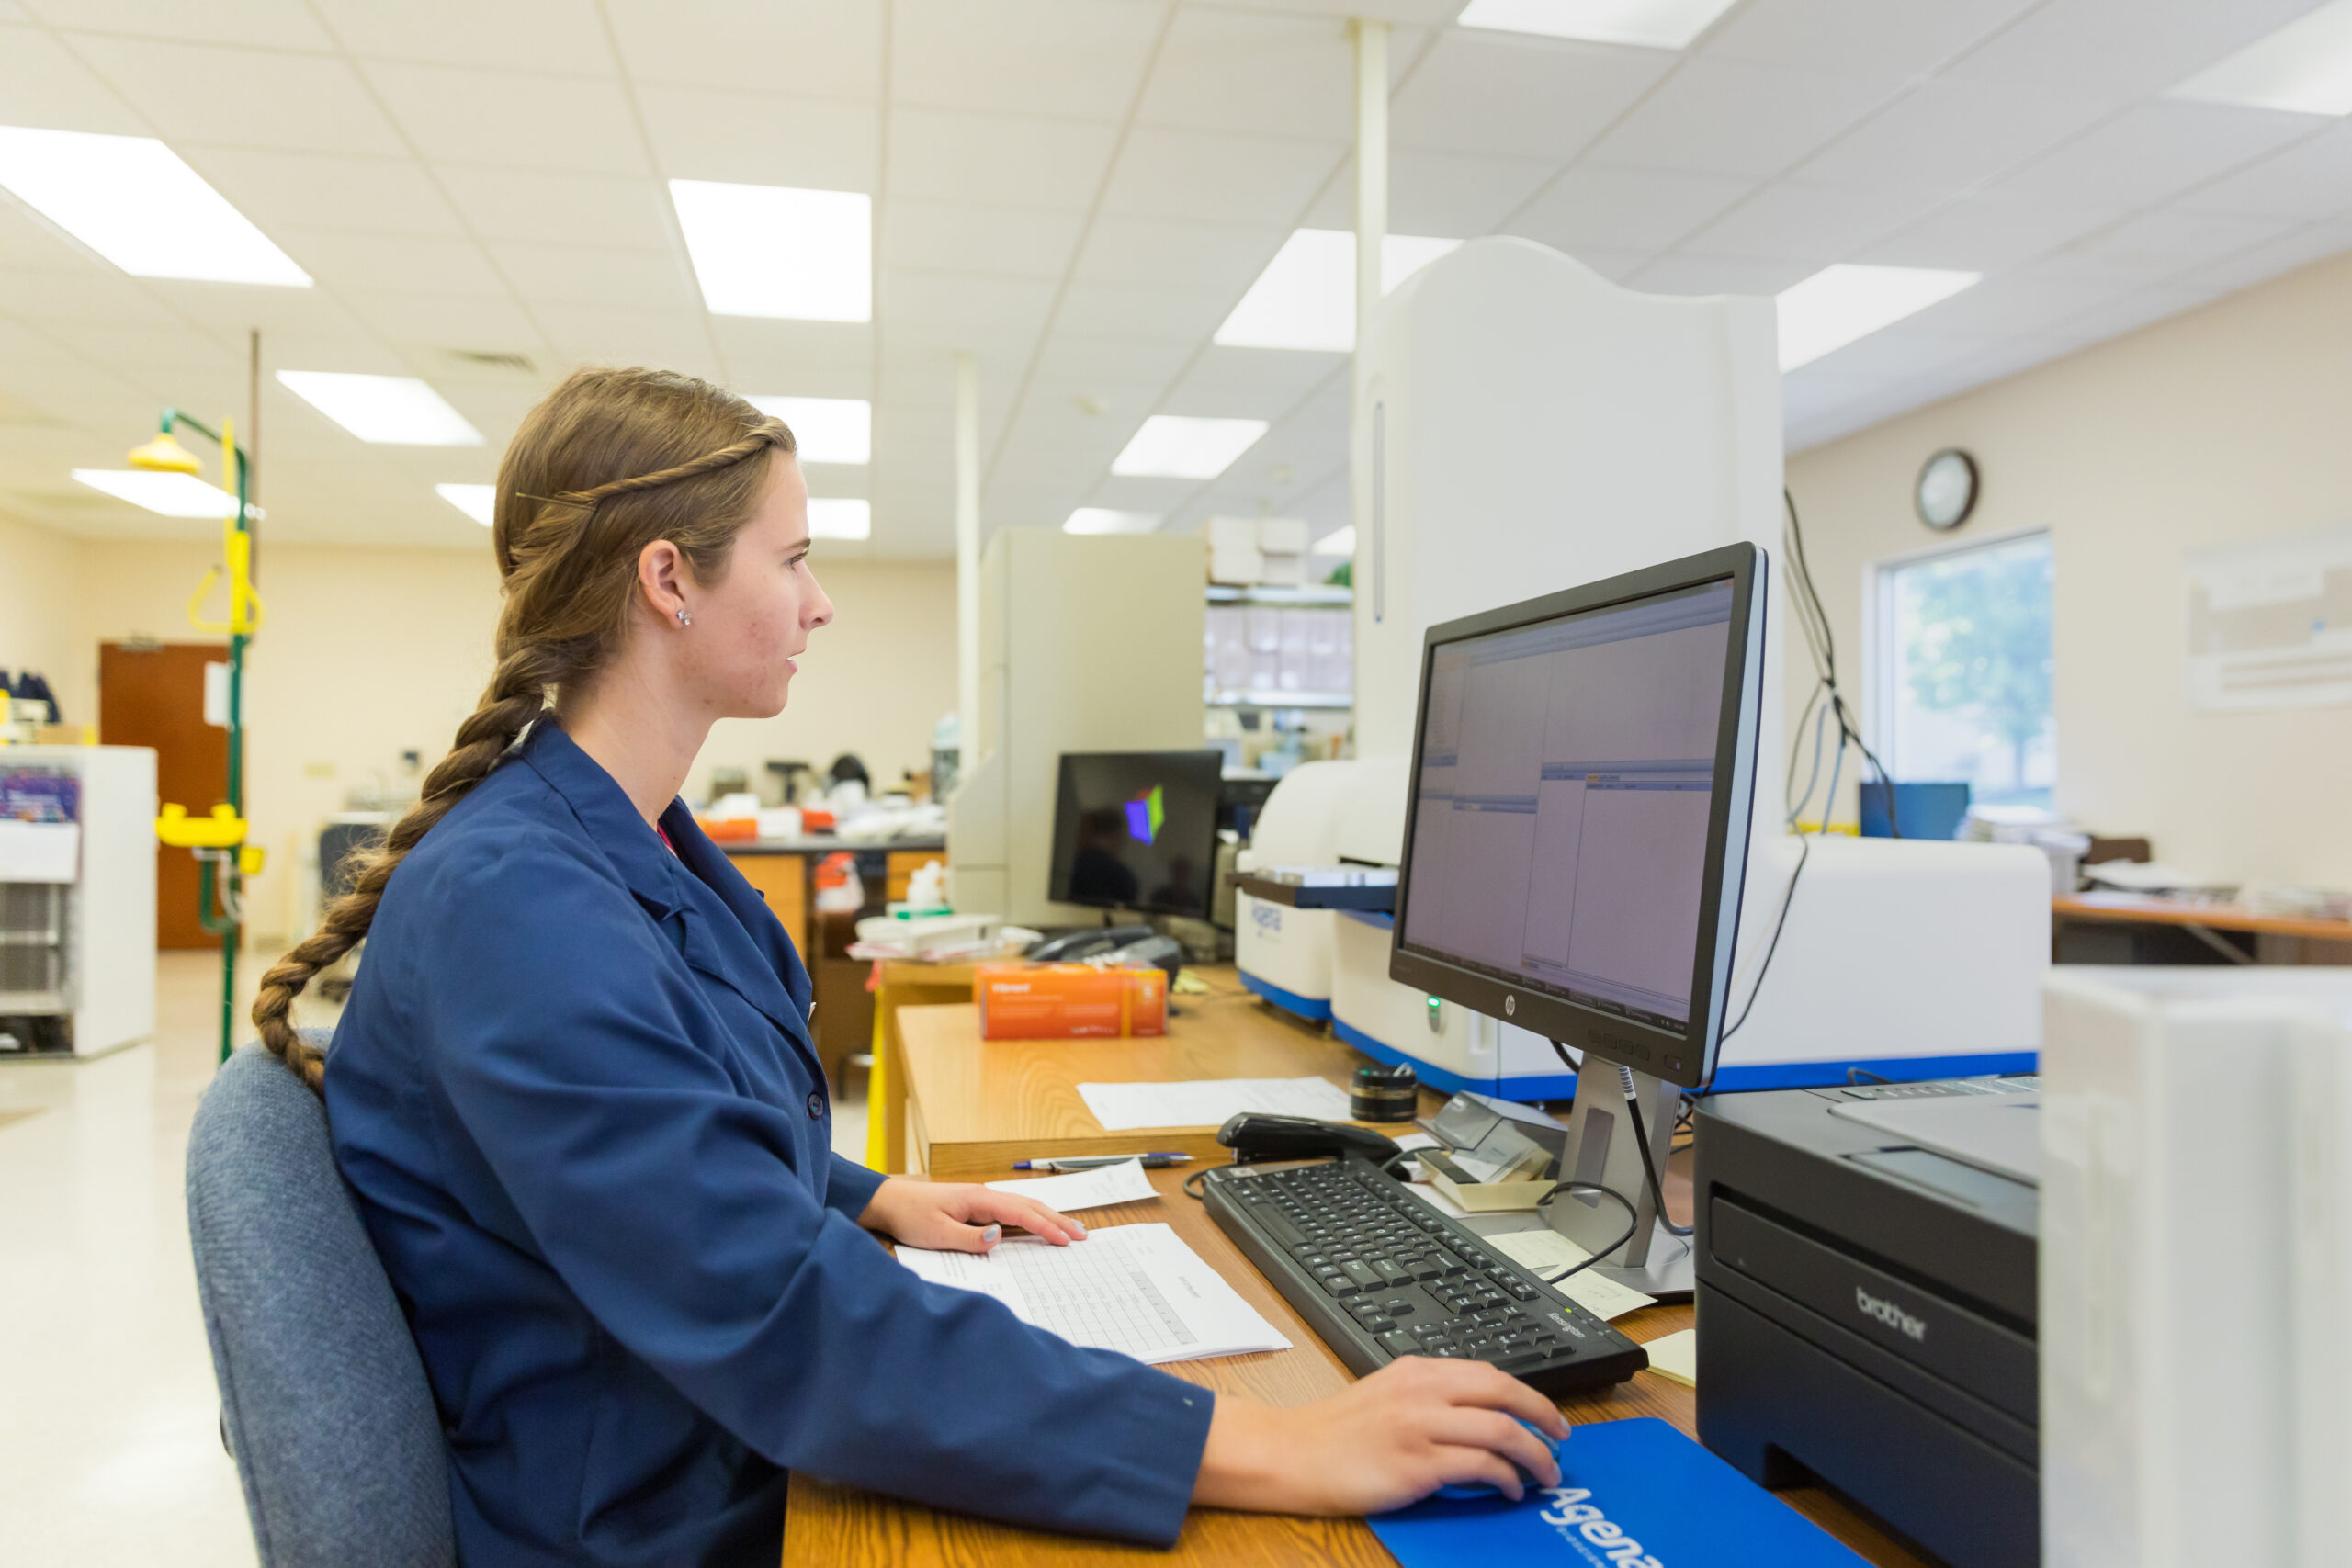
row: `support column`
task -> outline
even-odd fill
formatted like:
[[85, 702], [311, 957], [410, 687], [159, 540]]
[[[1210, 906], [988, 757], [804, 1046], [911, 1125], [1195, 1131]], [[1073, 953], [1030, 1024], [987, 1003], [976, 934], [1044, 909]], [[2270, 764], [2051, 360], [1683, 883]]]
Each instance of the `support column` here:
[[967, 777], [980, 760], [979, 712], [979, 457], [977, 357], [968, 352], [956, 355], [956, 522], [959, 772]]
[[1351, 473], [1352, 477], [1351, 515], [1356, 544], [1351, 575], [1356, 601], [1357, 649], [1364, 647], [1366, 624], [1385, 619], [1386, 555], [1382, 487], [1385, 483], [1384, 420], [1368, 397], [1361, 352], [1371, 314], [1382, 297], [1382, 260], [1387, 228], [1389, 75], [1387, 55], [1389, 27], [1385, 21], [1358, 18], [1351, 23], [1355, 72], [1355, 353], [1351, 357]]

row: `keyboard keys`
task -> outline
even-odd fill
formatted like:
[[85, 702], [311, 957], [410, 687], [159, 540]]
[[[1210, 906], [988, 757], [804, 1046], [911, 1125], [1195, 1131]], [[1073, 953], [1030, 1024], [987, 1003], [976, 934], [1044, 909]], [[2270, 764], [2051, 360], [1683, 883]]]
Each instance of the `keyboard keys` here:
[[1344, 1275], [1360, 1288], [1368, 1288], [1382, 1283], [1382, 1275], [1370, 1265], [1361, 1261], [1351, 1260], [1341, 1265]]

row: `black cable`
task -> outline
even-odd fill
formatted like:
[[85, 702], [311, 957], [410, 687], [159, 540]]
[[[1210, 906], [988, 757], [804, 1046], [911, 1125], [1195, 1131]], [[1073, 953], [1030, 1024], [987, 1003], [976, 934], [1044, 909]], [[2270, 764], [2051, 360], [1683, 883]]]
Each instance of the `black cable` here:
[[[1793, 596], [1801, 626], [1804, 630], [1821, 683], [1827, 690], [1831, 708], [1840, 728], [1840, 751], [1849, 740], [1857, 745], [1886, 790], [1890, 837], [1902, 838], [1894, 795], [1894, 781], [1863, 737], [1853, 712], [1846, 703], [1838, 679], [1834, 637], [1811, 571], [1804, 547], [1801, 517], [1792, 491], [1784, 486], [1783, 496], [1792, 561], [1792, 587], [1799, 591]], [[1824, 812], [1825, 826], [1834, 801]]]
[[1195, 1188], [1196, 1183], [1204, 1183], [1210, 1170], [1206, 1168], [1189, 1175], [1182, 1184], [1182, 1190], [1196, 1201], [1204, 1201], [1204, 1190]]
[[1738, 1019], [1724, 1031], [1719, 1041], [1728, 1041], [1741, 1028], [1751, 1012], [1768, 973], [1780, 939], [1785, 927], [1793, 897], [1809, 856], [1812, 836], [1800, 834], [1801, 845], [1800, 859], [1788, 885], [1771, 938], [1747, 1002]]
[[1884, 1084], [1894, 1081], [1889, 1078], [1859, 1067], [1849, 1067], [1848, 1072], [1848, 1085], [1858, 1085], [1863, 1078], [1874, 1083]]
[[1638, 1212], [1634, 1204], [1613, 1190], [1598, 1184], [1577, 1181], [1558, 1182], [1536, 1201], [1535, 1212], [1541, 1216], [1545, 1206], [1563, 1191], [1587, 1191], [1600, 1194], [1614, 1201], [1625, 1211], [1628, 1222], [1624, 1232], [1614, 1240], [1582, 1261], [1553, 1275], [1542, 1277], [1546, 1284], [1555, 1284], [1599, 1263], [1632, 1240], [1638, 1228]]
[[[1668, 1217], [1657, 1168], [1654, 1160], [1638, 1099], [1629, 1095], [1626, 1101], [1634, 1107], [1631, 1116], [1645, 1177], [1657, 1210], [1658, 1224], [1671, 1235], [1687, 1237], [1694, 1234], [1694, 1227], [1676, 1225]], [[1548, 1043], [1565, 1064], [1569, 1062], [1567, 1051], [1559, 1040], [1550, 1039]], [[1630, 1071], [1619, 1066], [1621, 1084], [1630, 1083]], [[1582, 1093], [1586, 1081], [1579, 1067], [1578, 1090]]]

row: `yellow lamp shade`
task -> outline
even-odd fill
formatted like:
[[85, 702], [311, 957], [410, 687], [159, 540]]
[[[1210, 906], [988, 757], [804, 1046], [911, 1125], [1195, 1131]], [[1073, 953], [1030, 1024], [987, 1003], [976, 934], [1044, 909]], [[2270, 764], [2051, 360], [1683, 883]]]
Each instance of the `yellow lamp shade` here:
[[172, 472], [198, 475], [201, 474], [201, 466], [198, 458], [179, 444], [167, 432], [159, 434], [149, 442], [132, 449], [129, 455], [129, 462], [133, 468], [145, 471]]

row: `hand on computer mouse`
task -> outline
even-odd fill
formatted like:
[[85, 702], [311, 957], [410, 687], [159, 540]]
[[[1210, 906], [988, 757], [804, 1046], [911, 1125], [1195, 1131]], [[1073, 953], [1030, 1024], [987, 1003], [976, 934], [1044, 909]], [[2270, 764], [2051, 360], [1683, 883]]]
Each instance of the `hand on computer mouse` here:
[[1537, 1486], [1556, 1485], [1560, 1471], [1551, 1444], [1567, 1434], [1567, 1424], [1549, 1400], [1521, 1382], [1483, 1362], [1407, 1357], [1381, 1369], [1340, 1393], [1305, 1406], [1281, 1410], [1227, 1396], [1218, 1397], [1193, 1494], [1196, 1504], [1267, 1511], [1332, 1515], [1380, 1513], [1408, 1505], [1448, 1484], [1483, 1483], [1515, 1501], [1522, 1496], [1530, 1477]]

